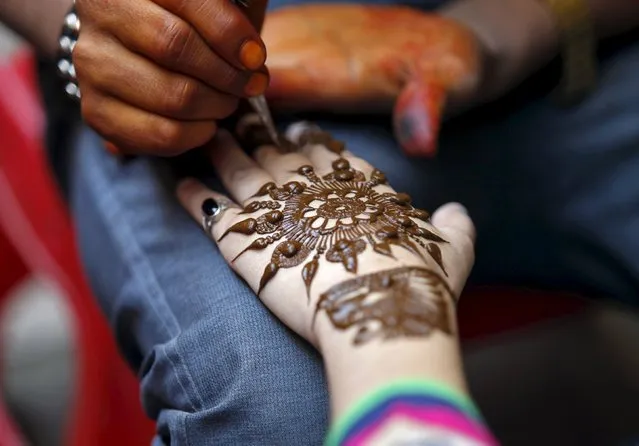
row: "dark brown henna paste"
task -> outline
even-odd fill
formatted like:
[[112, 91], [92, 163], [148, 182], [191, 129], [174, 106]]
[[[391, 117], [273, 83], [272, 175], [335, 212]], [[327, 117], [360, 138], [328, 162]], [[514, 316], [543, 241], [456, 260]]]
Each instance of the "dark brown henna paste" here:
[[305, 284], [306, 289], [307, 293], [307, 296], [310, 300], [310, 287], [313, 280], [317, 272], [319, 265], [318, 258], [319, 260], [319, 255], [316, 255], [313, 259], [304, 266], [302, 270], [302, 277]]
[[326, 258], [329, 262], [340, 263], [340, 261], [346, 270], [352, 273], [357, 273], [357, 256], [365, 250], [367, 244], [362, 240], [357, 240], [351, 241], [343, 239], [336, 242], [326, 253]]
[[443, 272], [447, 275], [447, 273], [443, 263], [441, 250], [439, 246], [434, 243], [428, 243], [427, 247], [427, 251], [430, 255], [436, 262]]
[[370, 187], [379, 186], [377, 185], [387, 184], [387, 180], [386, 175], [382, 172], [376, 169], [372, 172], [371, 177], [367, 183]]
[[300, 136], [297, 144], [301, 147], [308, 145], [322, 145], [332, 152], [339, 155], [345, 150], [345, 145], [342, 141], [336, 140], [327, 132], [320, 130], [315, 127], [308, 127]]
[[363, 173], [352, 168], [347, 160], [343, 158], [340, 158], [332, 163], [333, 172], [329, 173], [322, 178], [327, 181], [339, 181], [362, 182], [367, 181]]
[[393, 257], [392, 247], [402, 248], [422, 258], [425, 254], [431, 256], [445, 273], [441, 252], [438, 248], [429, 247], [429, 243], [445, 243], [444, 239], [429, 229], [420, 227], [413, 219], [428, 220], [428, 213], [411, 207], [411, 197], [404, 193], [378, 193], [374, 187], [387, 181], [385, 175], [376, 169], [368, 180], [363, 173], [352, 168], [346, 159], [340, 158], [333, 162], [333, 171], [321, 178], [314, 171], [313, 167], [308, 165], [301, 166], [295, 171], [307, 181], [291, 181], [277, 188], [272, 182], [262, 186], [254, 196], [260, 198], [246, 205], [242, 213], [249, 214], [268, 209], [269, 211], [256, 218], [247, 218], [231, 226], [221, 238], [230, 233], [270, 235], [257, 239], [237, 255], [236, 259], [248, 251], [263, 250], [281, 239], [272, 256], [271, 261], [264, 271], [260, 284], [259, 291], [283, 268], [292, 268], [305, 262], [301, 274], [309, 296], [312, 283], [320, 266], [320, 259], [342, 264], [346, 271], [357, 273], [358, 257], [369, 246], [378, 254]]
[[272, 182], [269, 182], [265, 184], [255, 193], [257, 194], [253, 195], [254, 198], [269, 195], [270, 191], [271, 191], [278, 188], [277, 187], [276, 183]]
[[341, 330], [358, 329], [353, 342], [356, 346], [377, 338], [385, 340], [401, 337], [426, 337], [436, 330], [449, 335], [453, 334], [452, 316], [454, 297], [444, 278], [429, 269], [414, 267], [402, 267], [358, 277], [338, 284], [321, 295], [317, 305], [315, 317], [323, 310], [335, 328]]

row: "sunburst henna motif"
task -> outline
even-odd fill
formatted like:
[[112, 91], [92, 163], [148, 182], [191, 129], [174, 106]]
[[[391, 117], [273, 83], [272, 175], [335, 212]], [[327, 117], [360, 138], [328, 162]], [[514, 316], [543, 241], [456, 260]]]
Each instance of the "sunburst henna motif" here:
[[339, 330], [357, 329], [353, 344], [359, 345], [377, 338], [385, 340], [400, 337], [426, 337], [436, 330], [452, 335], [451, 315], [453, 300], [453, 295], [445, 280], [438, 274], [428, 269], [415, 267], [401, 267], [359, 277], [337, 284], [321, 295], [317, 305], [316, 317], [321, 310], [325, 312], [333, 326]]
[[[249, 217], [234, 224], [221, 236], [220, 241], [232, 233], [260, 236], [238, 254], [235, 260], [248, 251], [260, 251], [278, 242], [270, 263], [265, 267], [259, 286], [258, 294], [281, 268], [290, 268], [304, 263], [302, 275], [309, 297], [311, 285], [320, 265], [321, 257], [330, 262], [341, 263], [348, 272], [357, 273], [358, 256], [370, 246], [378, 254], [393, 257], [392, 247], [399, 247], [421, 257], [428, 254], [446, 274], [438, 243], [446, 243], [444, 239], [431, 230], [418, 226], [417, 220], [428, 221], [429, 213], [412, 207], [410, 197], [403, 193], [378, 193], [375, 187], [386, 183], [386, 177], [380, 170], [374, 170], [368, 179], [362, 172], [353, 168], [345, 158], [339, 158], [332, 163], [332, 171], [320, 178], [309, 164], [299, 167], [296, 172], [308, 181], [291, 181], [279, 187], [274, 183], [264, 184], [254, 195], [255, 200], [245, 206], [241, 214], [263, 213], [257, 217]], [[326, 133], [315, 131], [304, 134], [305, 142], [331, 146], [336, 151], [343, 151], [343, 144], [333, 140]]]

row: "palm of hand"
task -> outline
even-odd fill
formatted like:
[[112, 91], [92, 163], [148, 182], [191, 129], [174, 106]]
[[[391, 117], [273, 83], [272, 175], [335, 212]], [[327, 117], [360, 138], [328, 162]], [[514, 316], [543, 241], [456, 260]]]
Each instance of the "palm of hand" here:
[[412, 207], [409, 195], [395, 192], [387, 183], [383, 173], [343, 150], [343, 144], [334, 140], [327, 134], [307, 125], [291, 126], [288, 135], [308, 157], [296, 153], [283, 155], [271, 150], [267, 164], [275, 167], [277, 181], [266, 182], [239, 208], [227, 211], [228, 217], [213, 226], [213, 235], [225, 257], [272, 311], [289, 326], [312, 342], [316, 341], [314, 324], [317, 317], [328, 318], [330, 325], [339, 330], [355, 330], [354, 343], [362, 343], [375, 338], [387, 339], [402, 336], [425, 336], [435, 329], [450, 334], [453, 329], [451, 301], [461, 291], [472, 262], [472, 243], [461, 247], [456, 233], [452, 241], [429, 223], [429, 213]]
[[478, 82], [479, 61], [477, 45], [474, 36], [465, 28], [450, 20], [404, 7], [333, 4], [301, 6], [279, 10], [267, 16], [262, 35], [269, 51], [268, 62], [271, 79], [267, 95], [274, 105], [349, 112], [356, 111], [386, 110], [396, 100], [394, 117], [395, 129], [407, 152], [414, 154], [430, 154], [434, 153], [441, 112], [448, 92], [460, 93], [475, 87]]

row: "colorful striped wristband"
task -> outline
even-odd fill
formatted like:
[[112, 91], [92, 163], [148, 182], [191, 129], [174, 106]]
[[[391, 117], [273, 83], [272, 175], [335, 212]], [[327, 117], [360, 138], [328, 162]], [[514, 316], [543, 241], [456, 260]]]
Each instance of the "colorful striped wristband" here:
[[365, 444], [367, 439], [377, 431], [383, 423], [391, 417], [398, 416], [469, 437], [479, 442], [476, 444], [496, 445], [497, 443], [487, 429], [478, 411], [470, 400], [452, 389], [442, 384], [430, 381], [408, 379], [391, 383], [380, 388], [364, 397], [333, 425], [325, 442], [326, 446], [358, 445]]

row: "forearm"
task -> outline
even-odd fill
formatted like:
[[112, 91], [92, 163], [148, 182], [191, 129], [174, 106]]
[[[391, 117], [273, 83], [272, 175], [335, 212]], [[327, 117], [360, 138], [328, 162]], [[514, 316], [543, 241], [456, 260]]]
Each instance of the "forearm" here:
[[0, 5], [0, 20], [32, 44], [37, 51], [46, 57], [54, 57], [57, 49], [57, 42], [65, 14], [71, 6], [73, 0], [1, 0]]
[[[486, 50], [490, 82], [485, 88], [486, 99], [490, 100], [514, 86], [544, 66], [560, 52], [560, 32], [550, 8], [543, 0], [458, 0], [447, 4], [439, 11], [442, 15], [450, 17], [464, 24], [474, 31]], [[639, 2], [626, 0], [585, 0], [588, 4], [597, 38], [604, 38], [623, 33], [639, 26]], [[491, 59], [497, 63], [491, 64]]]

